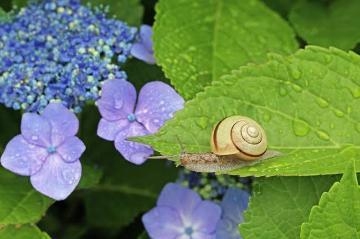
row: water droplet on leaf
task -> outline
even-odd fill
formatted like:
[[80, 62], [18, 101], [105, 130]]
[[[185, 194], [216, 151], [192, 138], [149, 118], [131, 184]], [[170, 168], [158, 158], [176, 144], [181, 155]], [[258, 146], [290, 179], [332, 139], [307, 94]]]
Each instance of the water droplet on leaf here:
[[330, 136], [324, 131], [319, 130], [319, 131], [316, 132], [318, 136], [320, 139], [328, 141], [330, 138]]
[[298, 119], [294, 120], [293, 121], [293, 128], [295, 135], [300, 136], [305, 136], [309, 133], [310, 129], [309, 124], [306, 122], [302, 120]]
[[317, 104], [321, 107], [324, 108], [328, 107], [329, 104], [328, 101], [327, 101], [324, 99], [320, 97], [319, 96], [316, 100]]
[[199, 117], [196, 121], [197, 124], [200, 128], [205, 129], [208, 125], [208, 118], [206, 117]]

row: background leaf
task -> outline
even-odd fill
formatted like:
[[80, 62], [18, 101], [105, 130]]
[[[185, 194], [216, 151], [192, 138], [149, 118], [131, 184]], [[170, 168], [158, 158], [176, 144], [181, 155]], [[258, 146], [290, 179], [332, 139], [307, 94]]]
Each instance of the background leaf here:
[[157, 63], [161, 65], [166, 75], [184, 98], [189, 99], [220, 76], [249, 62], [258, 62], [264, 60], [267, 52], [274, 52], [287, 54], [296, 50], [297, 44], [292, 29], [274, 12], [269, 9], [262, 3], [256, 0], [252, 0], [244, 2], [240, 1], [214, 0], [203, 0], [199, 1], [185, 0], [160, 0], [156, 8], [157, 12], [154, 30], [154, 46]]
[[30, 224], [25, 224], [27, 225], [23, 225], [19, 226], [20, 225], [14, 226], [15, 225], [8, 226], [1, 228], [0, 226], [0, 239], [47, 239], [51, 239], [50, 238], [46, 233], [42, 232], [35, 226]]
[[246, 167], [230, 172], [242, 176], [305, 175], [332, 174], [342, 173], [348, 161], [352, 159], [356, 160], [357, 170], [360, 170], [360, 110], [359, 106], [360, 94], [360, 57], [353, 53], [346, 53], [335, 48], [327, 49], [316, 47], [308, 47], [289, 57], [278, 56], [273, 55], [271, 60], [266, 64], [243, 67], [229, 75], [222, 78], [186, 104], [185, 109], [177, 113], [156, 135], [144, 137], [138, 141], [150, 144], [163, 155], [171, 155], [180, 152], [177, 136], [184, 145], [187, 152], [203, 152], [210, 151], [209, 140], [213, 125], [224, 117], [232, 115], [243, 115], [254, 119], [263, 126], [268, 137], [269, 148], [282, 152], [281, 156], [263, 161], [251, 167]]
[[331, 184], [339, 177], [331, 176], [318, 176], [316, 177], [281, 177], [261, 178], [257, 180], [253, 188], [253, 195], [250, 200], [249, 206], [244, 216], [245, 222], [240, 225], [240, 232], [243, 238], [290, 239], [299, 238], [300, 230], [300, 225], [308, 218], [312, 206], [318, 203], [322, 193], [330, 188]]
[[360, 31], [357, 29], [360, 24], [359, 14], [360, 10], [360, 1], [356, 0], [344, 0], [322, 1], [317, 1], [305, 0], [303, 1], [299, 1], [295, 6], [290, 13], [289, 18], [295, 29], [302, 38], [310, 44], [313, 44], [327, 47], [332, 46], [346, 50], [353, 49], [356, 44], [360, 42]]
[[99, 138], [96, 134], [97, 127], [100, 117], [96, 107], [92, 106], [85, 108], [81, 116], [81, 124], [80, 137], [86, 141], [87, 149], [83, 157], [83, 163], [97, 167], [103, 172], [100, 184], [90, 187], [86, 190], [82, 190], [84, 200], [86, 209], [86, 219], [90, 226], [98, 227], [119, 228], [133, 221], [140, 213], [148, 210], [155, 205], [158, 194], [162, 188], [167, 182], [175, 180], [177, 176], [177, 169], [170, 163], [160, 160], [149, 160], [144, 164], [140, 166], [132, 164], [125, 160], [115, 148], [114, 143]]
[[12, 224], [17, 224], [34, 223], [38, 221], [44, 214], [47, 209], [54, 201], [49, 198], [42, 195], [33, 189], [28, 180], [28, 177], [24, 177], [18, 176], [0, 167], [0, 196], [1, 200], [0, 209], [0, 227], [5, 225]]
[[344, 174], [340, 182], [335, 182], [328, 192], [322, 195], [318, 206], [314, 206], [311, 210], [308, 222], [301, 225], [301, 238], [341, 238], [345, 239], [356, 238], [360, 237], [360, 188], [358, 184], [354, 164], [352, 161]]
[[138, 26], [140, 25], [142, 18], [144, 10], [140, 3], [140, 0], [83, 0], [83, 4], [87, 3], [91, 3], [92, 6], [102, 5], [107, 6], [105, 5], [109, 6], [109, 17], [115, 17], [115, 18], [125, 22], [129, 25]]

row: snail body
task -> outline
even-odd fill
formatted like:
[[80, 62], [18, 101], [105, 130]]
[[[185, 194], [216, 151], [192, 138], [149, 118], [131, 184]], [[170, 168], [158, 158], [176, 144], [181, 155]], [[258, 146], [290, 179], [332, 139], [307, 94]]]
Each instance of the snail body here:
[[[267, 150], [267, 139], [264, 129], [255, 121], [247, 117], [234, 115], [227, 117], [220, 121], [214, 126], [210, 140], [210, 143], [212, 152], [200, 153], [188, 153], [184, 152], [179, 155], [181, 165], [192, 171], [201, 172], [211, 172], [226, 171], [249, 166], [256, 164], [263, 160], [281, 155], [276, 151]], [[161, 156], [159, 157], [151, 157], [154, 158], [165, 158]]]

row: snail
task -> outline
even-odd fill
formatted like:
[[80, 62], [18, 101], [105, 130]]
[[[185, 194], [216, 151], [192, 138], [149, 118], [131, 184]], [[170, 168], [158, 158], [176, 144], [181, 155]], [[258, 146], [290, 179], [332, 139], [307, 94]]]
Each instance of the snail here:
[[198, 172], [213, 172], [233, 170], [234, 169], [253, 165], [263, 160], [281, 155], [276, 151], [267, 150], [267, 139], [264, 129], [255, 121], [247, 117], [241, 116], [229, 116], [220, 121], [214, 126], [210, 140], [210, 143], [212, 152], [202, 153], [190, 153], [182, 152], [179, 157], [181, 165], [190, 170]]

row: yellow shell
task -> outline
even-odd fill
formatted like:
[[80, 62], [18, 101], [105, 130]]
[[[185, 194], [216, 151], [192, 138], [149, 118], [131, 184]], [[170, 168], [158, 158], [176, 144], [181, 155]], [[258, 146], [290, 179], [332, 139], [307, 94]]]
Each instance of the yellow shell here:
[[266, 152], [267, 148], [267, 140], [265, 132], [261, 126], [255, 121], [247, 117], [241, 116], [231, 116], [226, 118], [225, 118], [215, 125], [213, 129], [211, 138], [210, 142], [212, 151], [214, 154], [221, 155], [235, 155], [241, 160], [255, 160], [262, 156]]

